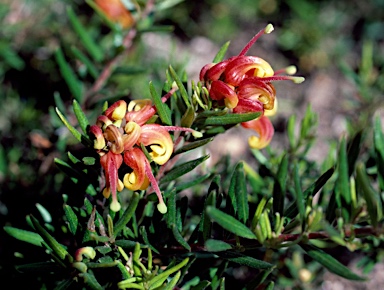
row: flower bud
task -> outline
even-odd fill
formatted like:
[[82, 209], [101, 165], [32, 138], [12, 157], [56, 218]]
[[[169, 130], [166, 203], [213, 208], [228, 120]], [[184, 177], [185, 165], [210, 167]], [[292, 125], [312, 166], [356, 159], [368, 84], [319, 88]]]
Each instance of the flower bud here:
[[81, 262], [83, 260], [83, 256], [88, 258], [90, 259], [94, 259], [96, 255], [96, 251], [91, 247], [85, 247], [78, 249], [75, 254], [75, 259], [77, 262]]

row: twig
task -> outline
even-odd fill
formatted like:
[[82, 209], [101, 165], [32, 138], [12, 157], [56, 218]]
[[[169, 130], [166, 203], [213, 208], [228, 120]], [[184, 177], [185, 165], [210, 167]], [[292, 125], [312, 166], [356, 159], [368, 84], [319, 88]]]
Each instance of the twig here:
[[96, 102], [100, 99], [100, 95], [95, 95], [104, 85], [107, 81], [111, 75], [114, 69], [121, 61], [128, 52], [133, 43], [133, 39], [137, 36], [137, 30], [134, 28], [132, 28], [125, 37], [123, 41], [123, 45], [125, 49], [124, 52], [118, 55], [107, 63], [103, 70], [94, 84], [87, 92], [85, 95], [85, 101], [86, 107]]
[[[370, 226], [367, 227], [344, 231], [347, 238], [352, 236], [361, 237], [373, 236], [377, 236], [384, 233], [384, 228], [374, 228]], [[292, 242], [302, 238], [303, 234], [282, 234], [275, 239], [270, 241], [275, 244], [286, 242]], [[160, 252], [166, 255], [172, 255], [176, 253], [183, 252], [188, 252], [185, 248], [181, 246], [174, 246], [161, 249]], [[307, 234], [307, 239], [311, 240], [318, 239], [330, 239], [330, 235], [328, 233], [321, 231]], [[241, 246], [246, 249], [251, 249], [264, 246], [257, 241], [245, 239], [241, 241]], [[189, 244], [192, 252], [207, 252], [205, 246], [198, 243]], [[231, 239], [223, 241], [229, 244], [236, 248], [237, 244], [236, 239]]]
[[[128, 53], [130, 48], [132, 47], [134, 38], [137, 36], [137, 29], [134, 25], [129, 31], [122, 41], [122, 46], [124, 47], [124, 51], [116, 56], [106, 64], [104, 68], [98, 78], [94, 83], [92, 87], [85, 93], [84, 101], [85, 107], [87, 107], [97, 102], [101, 97], [97, 92], [103, 87], [113, 72], [114, 69]], [[143, 12], [140, 16], [140, 20], [146, 18], [153, 10], [154, 4], [154, 0], [149, 0], [146, 4], [146, 6]]]

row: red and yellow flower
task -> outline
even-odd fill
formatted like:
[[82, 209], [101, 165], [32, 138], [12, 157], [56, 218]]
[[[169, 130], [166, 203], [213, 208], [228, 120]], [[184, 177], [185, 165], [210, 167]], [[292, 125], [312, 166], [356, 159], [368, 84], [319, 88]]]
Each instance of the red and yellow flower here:
[[135, 21], [131, 14], [124, 5], [122, 1], [120, 0], [95, 0], [96, 5], [97, 5], [100, 10], [110, 21], [115, 22], [120, 24], [123, 29], [131, 27], [134, 23]]
[[[273, 27], [270, 23], [267, 27], [254, 36], [238, 55], [222, 61], [218, 63], [211, 63], [203, 67], [200, 73], [200, 80], [208, 90], [210, 98], [230, 109], [235, 113], [259, 112], [263, 114], [257, 119], [247, 122], [242, 123], [243, 127], [251, 129], [258, 133], [259, 137], [253, 136], [249, 139], [249, 143], [250, 147], [260, 149], [266, 147], [270, 142], [274, 134], [274, 130], [271, 122], [268, 117], [272, 115], [276, 112], [276, 92], [272, 82], [280, 80], [290, 80], [296, 83], [301, 83], [305, 79], [301, 77], [289, 76], [297, 71], [291, 67], [278, 71], [274, 71], [268, 62], [261, 58], [253, 56], [246, 56], [245, 54], [261, 35], [273, 32]], [[281, 73], [285, 73], [290, 75], [281, 75]]]
[[[195, 131], [189, 128], [185, 128], [173, 126], [164, 126], [157, 124], [146, 124], [157, 111], [150, 100], [140, 100], [132, 101], [127, 105], [125, 101], [120, 100], [109, 107], [102, 115], [98, 117], [96, 124], [90, 127], [90, 132], [94, 137], [94, 147], [100, 155], [100, 162], [105, 174], [105, 187], [103, 191], [104, 198], [109, 198], [112, 194], [112, 201], [110, 205], [111, 210], [115, 211], [119, 211], [121, 207], [117, 197], [117, 191], [122, 191], [124, 187], [130, 190], [146, 190], [150, 184], [156, 193], [159, 201], [158, 210], [164, 214], [167, 210], [161, 192], [156, 179], [153, 174], [150, 162], [152, 161], [159, 165], [164, 165], [170, 158], [173, 152], [174, 144], [169, 131], [184, 131], [192, 133], [196, 137], [201, 137], [201, 133]], [[122, 180], [119, 179], [119, 170], [123, 163], [128, 166], [129, 172], [124, 175]], [[141, 146], [145, 146], [148, 149], [151, 160], [149, 161], [143, 151]], [[163, 97], [163, 102], [167, 99]]]

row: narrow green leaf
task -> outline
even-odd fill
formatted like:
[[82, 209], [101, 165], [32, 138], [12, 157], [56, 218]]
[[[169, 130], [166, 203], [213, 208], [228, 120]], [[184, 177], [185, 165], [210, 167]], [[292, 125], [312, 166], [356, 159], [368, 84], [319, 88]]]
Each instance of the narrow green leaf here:
[[181, 245], [187, 250], [190, 252], [191, 251], [191, 247], [189, 245], [184, 239], [177, 227], [176, 224], [173, 224], [171, 227], [173, 234], [177, 242]]
[[90, 35], [77, 17], [72, 8], [71, 7], [67, 7], [67, 14], [70, 21], [75, 31], [78, 35], [81, 41], [88, 52], [93, 59], [98, 62], [102, 61], [104, 56], [103, 52], [96, 42], [92, 39]]
[[253, 192], [257, 194], [261, 194], [262, 188], [265, 188], [263, 179], [258, 172], [255, 171], [249, 164], [244, 161], [243, 160], [244, 167], [244, 171], [247, 179], [252, 188]]
[[310, 257], [318, 262], [326, 268], [331, 272], [337, 275], [345, 278], [350, 280], [361, 281], [367, 280], [366, 279], [354, 273], [347, 267], [342, 264], [330, 255], [320, 249], [308, 244], [303, 244], [299, 246], [301, 246], [304, 250]]
[[337, 203], [336, 201], [335, 192], [332, 192], [330, 196], [329, 195], [328, 203], [326, 206], [326, 210], [325, 217], [328, 222], [331, 223], [335, 220], [336, 216]]
[[28, 272], [29, 274], [33, 273], [46, 274], [52, 272], [58, 272], [64, 270], [57, 263], [53, 262], [36, 262], [38, 263], [33, 263], [15, 266], [16, 270], [22, 272]]
[[78, 182], [78, 178], [81, 176], [80, 172], [75, 169], [70, 165], [61, 159], [55, 158], [54, 161], [59, 168], [66, 174], [70, 177], [71, 177], [74, 182], [76, 183]]
[[238, 252], [226, 251], [224, 252], [220, 252], [216, 253], [217, 255], [230, 261], [233, 262], [243, 265], [251, 267], [257, 269], [269, 269], [275, 266], [271, 264], [261, 260], [256, 259], [252, 257], [244, 255]]
[[222, 227], [228, 231], [238, 236], [250, 239], [256, 239], [256, 237], [252, 231], [246, 226], [242, 223], [233, 217], [219, 210], [212, 206], [208, 206], [206, 210], [206, 211], [208, 215], [211, 219], [212, 220], [216, 222]]
[[124, 280], [131, 278], [130, 274], [129, 274], [128, 270], [123, 263], [119, 260], [117, 260], [117, 266], [120, 271], [121, 274], [121, 278]]
[[52, 217], [51, 215], [46, 208], [41, 205], [42, 204], [36, 203], [36, 207], [41, 215], [45, 223], [51, 223], [52, 221]]
[[185, 258], [183, 261], [176, 265], [170, 268], [159, 274], [153, 278], [148, 282], [148, 289], [150, 290], [155, 289], [161, 286], [168, 277], [172, 274], [176, 272], [187, 264], [189, 260], [189, 258]]
[[57, 242], [40, 224], [36, 218], [31, 215], [31, 220], [35, 229], [40, 235], [47, 244], [58, 256], [60, 258], [63, 260], [67, 257], [68, 257], [70, 261], [73, 260], [73, 259], [62, 245]]
[[203, 162], [209, 158], [209, 154], [204, 156], [184, 163], [175, 167], [168, 172], [160, 181], [161, 184], [164, 183], [175, 180], [177, 178], [191, 171]]
[[237, 215], [240, 221], [244, 223], [246, 223], [249, 217], [248, 193], [247, 190], [246, 185], [247, 187], [246, 181], [243, 162], [239, 162], [235, 169], [235, 187], [236, 191], [235, 191], [237, 203]]
[[116, 245], [123, 248], [132, 249], [135, 247], [136, 243], [137, 242], [129, 240], [123, 239], [125, 240], [117, 240], [115, 241]]
[[362, 191], [366, 202], [368, 214], [369, 214], [371, 222], [374, 227], [378, 227], [378, 222], [382, 219], [383, 215], [382, 205], [380, 197], [378, 193], [372, 188], [371, 183], [366, 173], [364, 164], [361, 163], [357, 165], [356, 171], [357, 173], [356, 180]]
[[104, 255], [106, 255], [108, 253], [112, 252], [113, 250], [112, 248], [104, 245], [105, 246], [98, 246], [94, 247], [94, 251], [95, 250], [99, 252]]
[[114, 236], [117, 237], [117, 236], [122, 229], [126, 226], [134, 214], [137, 207], [140, 199], [140, 195], [139, 194], [135, 192], [132, 197], [129, 205], [121, 217], [116, 223], [114, 227]]
[[[306, 201], [310, 196], [314, 196], [324, 185], [330, 178], [333, 174], [334, 172], [334, 168], [330, 168], [323, 174], [312, 184], [304, 191], [303, 196], [304, 200]], [[284, 214], [287, 218], [294, 218], [298, 213], [297, 203], [293, 203], [292, 205], [288, 207], [288, 208]]]
[[75, 100], [73, 100], [73, 110], [77, 119], [79, 123], [80, 127], [84, 133], [85, 134], [87, 135], [87, 130], [89, 126], [89, 122], [79, 103]]
[[284, 210], [284, 201], [286, 193], [286, 183], [288, 176], [288, 155], [284, 155], [280, 163], [278, 171], [275, 178], [276, 182], [274, 183], [273, 194], [273, 212], [282, 214]]
[[288, 139], [289, 139], [290, 148], [296, 148], [297, 140], [296, 136], [295, 135], [295, 129], [296, 117], [295, 115], [291, 115], [288, 121], [287, 130]]
[[73, 70], [70, 66], [66, 61], [64, 57], [64, 55], [60, 47], [55, 52], [55, 58], [57, 62], [62, 76], [67, 84], [70, 91], [74, 97], [74, 98], [80, 102], [82, 98], [82, 87], [81, 82], [77, 79], [75, 74]]
[[162, 102], [162, 100], [161, 96], [157, 93], [155, 88], [152, 82], [150, 82], [149, 85], [150, 93], [152, 97], [153, 102], [157, 110], [157, 113], [164, 125], [172, 125], [171, 115], [171, 111], [170, 110], [166, 104]]
[[82, 138], [82, 136], [80, 132], [72, 126], [62, 113], [61, 113], [57, 107], [56, 108], [56, 112], [57, 114], [64, 124], [69, 130], [77, 140], [81, 142]]
[[78, 219], [72, 208], [68, 205], [64, 205], [64, 210], [66, 218], [67, 218], [69, 229], [72, 234], [76, 234], [78, 223]]
[[216, 206], [218, 193], [219, 193], [221, 176], [220, 175], [216, 175], [213, 179], [210, 185], [208, 192], [207, 197], [204, 203], [204, 209], [199, 223], [198, 230], [201, 233], [203, 241], [205, 241], [210, 237], [211, 231], [211, 222], [208, 216], [207, 215], [206, 208], [210, 206]]
[[261, 215], [264, 211], [265, 205], [267, 204], [267, 200], [268, 200], [267, 196], [262, 196], [264, 197], [260, 200], [259, 201], [256, 209], [255, 212], [254, 216], [252, 220], [251, 226], [253, 230], [255, 230], [257, 225], [258, 225]]
[[83, 156], [82, 161], [84, 164], [84, 165], [91, 166], [95, 164], [96, 160], [94, 157], [84, 157]]
[[192, 125], [194, 121], [196, 116], [195, 109], [192, 105], [190, 108], [189, 106], [181, 118], [180, 125], [181, 123], [181, 127], [183, 127], [190, 128]]
[[38, 246], [42, 246], [42, 242], [44, 241], [40, 235], [36, 233], [16, 228], [9, 226], [5, 226], [4, 229], [9, 235], [21, 241], [22, 241]]
[[340, 145], [338, 157], [338, 173], [337, 186], [338, 190], [336, 191], [337, 195], [336, 199], [338, 202], [339, 207], [341, 207], [341, 202], [340, 197], [344, 197], [342, 198], [348, 203], [346, 204], [350, 204], [351, 200], [350, 188], [349, 185], [349, 175], [348, 164], [347, 155], [346, 142], [345, 138], [342, 138]]
[[355, 84], [359, 84], [359, 77], [353, 69], [348, 65], [346, 61], [341, 61], [339, 64], [340, 69], [344, 76], [350, 80]]
[[141, 226], [140, 229], [140, 234], [144, 241], [147, 246], [154, 252], [158, 254], [160, 254], [158, 250], [155, 248], [154, 247], [150, 242], [148, 238], [147, 232], [145, 226]]
[[100, 258], [98, 262], [88, 262], [87, 264], [88, 268], [96, 269], [99, 268], [105, 268], [116, 267], [117, 265], [117, 260], [113, 260], [112, 257], [108, 256], [106, 256], [101, 258]]
[[251, 282], [246, 285], [245, 290], [253, 290], [258, 289], [258, 285], [259, 287], [271, 273], [275, 270], [276, 266], [274, 266], [270, 268], [260, 272]]
[[157, 3], [156, 4], [156, 10], [154, 11], [160, 11], [172, 8], [176, 5], [184, 1], [185, 0], [167, 0], [169, 1], [164, 1]]
[[191, 142], [176, 150], [174, 153], [176, 155], [178, 154], [187, 152], [205, 145], [214, 140], [212, 139], [214, 138], [207, 138], [205, 139], [200, 140], [192, 142]]
[[200, 281], [197, 285], [190, 288], [190, 290], [202, 290], [207, 289], [208, 286], [211, 285], [211, 282], [207, 280], [202, 280], [204, 281]]
[[131, 75], [135, 75], [142, 74], [148, 72], [148, 69], [145, 68], [141, 66], [132, 66], [124, 65], [126, 66], [121, 66], [117, 67], [114, 70], [112, 75], [114, 76], [117, 75], [126, 75], [124, 76]]
[[231, 202], [233, 210], [236, 215], [238, 207], [237, 204], [236, 187], [236, 182], [235, 177], [236, 169], [235, 169], [232, 176], [229, 186], [228, 191], [228, 196]]
[[190, 103], [188, 94], [186, 89], [183, 84], [181, 80], [175, 71], [172, 67], [173, 66], [169, 66], [169, 70], [171, 74], [172, 77], [176, 83], [179, 89], [181, 96], [185, 103], [187, 107], [190, 107]]
[[327, 222], [326, 221], [322, 221], [324, 222], [322, 223], [325, 231], [329, 234], [331, 240], [332, 240], [336, 243], [343, 246], [346, 246], [346, 242], [340, 233], [341, 232], [339, 232]]
[[255, 113], [234, 114], [228, 114], [221, 116], [209, 117], [205, 119], [204, 124], [205, 126], [212, 125], [224, 126], [227, 125], [233, 125], [248, 121], [253, 120], [259, 117], [262, 114], [259, 112], [253, 112]]
[[176, 191], [173, 189], [167, 197], [167, 212], [165, 215], [166, 220], [168, 228], [172, 229], [172, 226], [176, 224]]
[[232, 246], [229, 244], [225, 242], [220, 240], [209, 239], [207, 240], [206, 240], [204, 245], [207, 251], [214, 252], [224, 251], [232, 249]]
[[181, 271], [178, 271], [175, 276], [171, 279], [172, 280], [168, 282], [166, 286], [165, 285], [163, 289], [162, 287], [162, 290], [169, 290], [178, 289], [174, 287], [177, 285], [177, 284], [181, 276]]
[[224, 115], [228, 114], [228, 111], [226, 110], [207, 110], [197, 114], [196, 119], [196, 121], [210, 117], [224, 116]]
[[225, 290], [225, 277], [221, 277], [223, 278], [220, 278], [219, 290]]
[[381, 119], [378, 117], [375, 118], [374, 129], [374, 139], [375, 149], [378, 151], [382, 158], [384, 158], [384, 136], [381, 125]]
[[191, 187], [195, 186], [196, 185], [201, 184], [208, 179], [212, 175], [209, 173], [207, 174], [206, 174], [197, 178], [194, 178], [192, 181], [180, 184], [175, 187], [176, 191], [179, 192]]
[[89, 273], [81, 273], [78, 275], [84, 279], [84, 283], [86, 284], [88, 289], [97, 290], [101, 290], [105, 288], [101, 286], [94, 275]]
[[66, 109], [66, 107], [61, 97], [59, 92], [54, 92], [54, 100], [57, 108], [61, 111], [65, 111]]
[[92, 62], [85, 54], [75, 47], [74, 46], [70, 48], [75, 57], [83, 63], [87, 69], [90, 75], [95, 79], [98, 77], [99, 73], [98, 71]]
[[230, 43], [230, 41], [229, 41], [225, 43], [220, 49], [216, 55], [213, 60], [213, 63], [217, 63], [221, 62], [224, 58]]
[[6, 62], [9, 66], [17, 70], [21, 70], [25, 67], [25, 63], [24, 61], [17, 53], [12, 47], [13, 45], [11, 41], [6, 41], [2, 39], [2, 41], [0, 41], [0, 56], [2, 60]]
[[305, 202], [303, 194], [301, 187], [299, 174], [299, 170], [297, 164], [295, 164], [294, 171], [294, 180], [296, 196], [296, 203], [298, 210], [300, 218], [302, 225], [305, 219]]
[[68, 157], [73, 164], [81, 163], [81, 161], [70, 152], [68, 151], [67, 153]]
[[363, 133], [364, 132], [360, 131], [354, 135], [353, 139], [349, 142], [347, 150], [348, 166], [348, 176], [350, 177], [353, 173], [355, 169], [355, 165], [358, 157], [363, 139]]
[[375, 119], [374, 126], [374, 138], [375, 158], [378, 170], [378, 177], [380, 188], [383, 192], [384, 190], [384, 136], [381, 125], [381, 119], [378, 115]]

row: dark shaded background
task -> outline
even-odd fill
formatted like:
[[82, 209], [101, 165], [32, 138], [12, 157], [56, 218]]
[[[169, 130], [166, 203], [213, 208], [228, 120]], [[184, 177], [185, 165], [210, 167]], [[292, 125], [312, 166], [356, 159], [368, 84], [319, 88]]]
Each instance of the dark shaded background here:
[[[196, 81], [201, 66], [211, 61], [218, 49], [225, 41], [232, 40], [228, 55], [235, 55], [252, 36], [269, 22], [274, 24], [275, 32], [264, 37], [251, 49], [250, 53], [262, 57], [278, 68], [293, 64], [298, 67], [298, 74], [306, 77], [306, 82], [299, 86], [288, 83], [277, 84], [280, 112], [273, 120], [277, 132], [271, 147], [282, 148], [286, 142], [283, 135], [288, 117], [294, 113], [302, 116], [307, 104], [311, 104], [320, 117], [319, 141], [311, 155], [314, 160], [321, 160], [326, 154], [332, 140], [337, 140], [343, 132], [348, 130], [348, 120], [359, 126], [364, 126], [366, 117], [377, 111], [382, 115], [382, 93], [384, 88], [383, 65], [384, 0], [359, 1], [263, 0], [257, 1], [247, 0], [185, 1], [151, 16], [158, 25], [173, 25], [174, 31], [168, 34], [150, 33], [142, 37], [137, 47], [145, 48], [145, 55], [138, 52], [129, 60], [144, 67], [144, 72], [139, 78], [114, 77], [111, 86], [111, 94], [120, 90], [127, 90], [131, 96], [148, 97], [147, 84], [149, 80], [160, 83], [164, 80], [164, 71], [170, 63], [184, 68]], [[0, 101], [0, 225], [29, 229], [25, 217], [29, 214], [39, 215], [35, 205], [41, 204], [53, 213], [53, 225], [61, 223], [62, 211], [53, 209], [62, 208], [62, 194], [74, 194], [72, 185], [56, 167], [53, 162], [54, 157], [62, 156], [68, 148], [81, 154], [82, 147], [63, 140], [63, 133], [51, 121], [50, 114], [55, 103], [52, 95], [59, 93], [64, 102], [70, 102], [72, 97], [58, 69], [53, 53], [61, 44], [66, 48], [79, 43], [69, 25], [65, 10], [66, 5], [71, 5], [82, 20], [87, 23], [91, 34], [107, 35], [110, 31], [83, 1], [21, 0], [0, 0]], [[0, 265], [2, 281], [18, 277], [13, 267], [20, 262], [37, 261], [41, 253], [34, 248], [10, 237], [1, 230], [0, 247]], [[372, 59], [371, 70], [364, 84], [355, 84], [343, 68], [347, 67], [353, 72], [358, 72], [365, 68], [362, 59], [363, 47], [372, 45]], [[213, 145], [217, 154], [230, 153], [244, 155], [246, 138], [236, 135], [233, 142], [222, 142], [219, 136]], [[34, 289], [35, 276], [27, 277], [22, 280], [11, 280], [17, 285]], [[84, 83], [91, 84], [93, 80], [87, 75], [82, 73], [83, 68], [76, 63], [71, 63]], [[172, 52], [176, 49], [183, 52], [176, 56]], [[59, 237], [65, 233], [55, 232]]]

